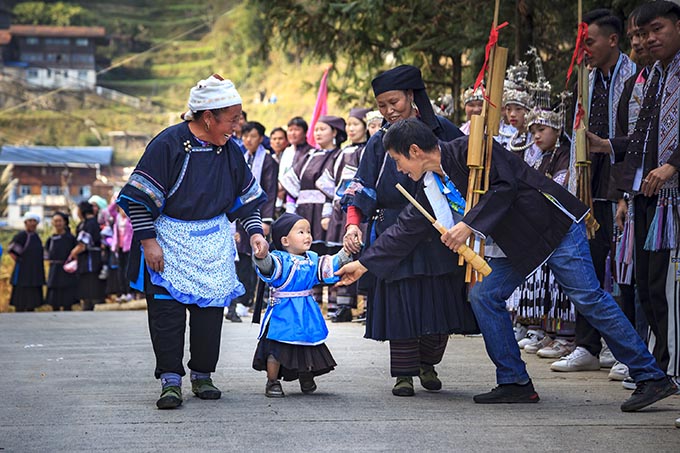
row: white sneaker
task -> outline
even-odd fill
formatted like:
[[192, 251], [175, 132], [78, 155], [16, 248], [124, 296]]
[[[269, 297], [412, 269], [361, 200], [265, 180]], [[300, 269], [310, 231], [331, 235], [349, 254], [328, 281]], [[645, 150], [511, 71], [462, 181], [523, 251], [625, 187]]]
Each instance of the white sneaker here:
[[515, 324], [513, 327], [514, 334], [515, 336], [515, 340], [518, 342], [525, 337], [529, 329], [525, 326], [520, 324]]
[[676, 395], [680, 395], [680, 376], [671, 376], [670, 378], [675, 384], [677, 388]]
[[558, 359], [566, 356], [574, 351], [576, 347], [573, 341], [571, 341], [564, 339], [555, 339], [547, 346], [537, 351], [537, 356], [543, 358]]
[[546, 335], [539, 341], [535, 343], [525, 345], [523, 349], [526, 353], [532, 354], [536, 354], [538, 350], [539, 350], [549, 345], [553, 342], [552, 338]]
[[600, 369], [600, 366], [598, 358], [591, 354], [583, 347], [576, 347], [574, 351], [570, 354], [551, 364], [550, 369], [554, 371], [566, 372], [581, 371], [596, 371]]
[[599, 358], [600, 368], [610, 368], [614, 366], [617, 362], [613, 355], [611, 351], [603, 340], [603, 348], [600, 353]]
[[630, 377], [626, 378], [622, 381], [622, 387], [627, 390], [636, 390], [637, 386], [635, 381]]
[[247, 307], [240, 303], [237, 303], [236, 310], [237, 315], [240, 317], [246, 317], [250, 316], [248, 307]]
[[529, 329], [525, 338], [521, 339], [518, 343], [519, 348], [522, 349], [528, 345], [537, 343], [542, 340], [545, 336], [545, 332], [539, 329]]
[[628, 367], [624, 364], [620, 362], [616, 361], [616, 363], [612, 366], [610, 371], [608, 375], [609, 380], [622, 381], [629, 377], [629, 372]]

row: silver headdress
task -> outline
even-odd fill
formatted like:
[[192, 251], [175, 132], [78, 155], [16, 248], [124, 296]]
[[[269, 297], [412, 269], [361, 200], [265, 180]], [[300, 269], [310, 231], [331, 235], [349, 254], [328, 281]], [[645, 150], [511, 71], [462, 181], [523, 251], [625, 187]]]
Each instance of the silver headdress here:
[[550, 109], [551, 104], [550, 99], [551, 89], [551, 85], [545, 76], [544, 73], [541, 59], [536, 48], [531, 46], [527, 52], [527, 54], [533, 57], [534, 61], [537, 82], [527, 82], [528, 89], [532, 94], [534, 106], [545, 110]]
[[564, 130], [565, 120], [565, 100], [571, 96], [570, 92], [565, 91], [560, 94], [560, 102], [554, 110], [542, 108], [540, 105], [531, 110], [527, 117], [527, 124], [529, 128], [533, 125], [538, 124], [548, 126], [559, 131]]
[[533, 107], [533, 102], [532, 97], [528, 90], [527, 78], [529, 69], [526, 63], [521, 61], [516, 65], [508, 67], [506, 71], [506, 78], [504, 82], [504, 90], [502, 104], [504, 106], [508, 104], [516, 104], [529, 110]]
[[477, 101], [484, 101], [483, 91], [481, 86], [476, 89], [475, 91], [473, 86], [464, 91], [463, 96], [463, 103], [466, 104], [470, 102]]

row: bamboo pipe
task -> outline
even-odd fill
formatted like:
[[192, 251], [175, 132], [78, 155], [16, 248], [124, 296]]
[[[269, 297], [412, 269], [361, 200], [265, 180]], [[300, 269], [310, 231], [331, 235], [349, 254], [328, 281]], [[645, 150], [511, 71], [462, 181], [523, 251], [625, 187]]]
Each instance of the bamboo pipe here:
[[[477, 272], [484, 276], [488, 276], [492, 270], [486, 261], [465, 244], [463, 244], [458, 248], [457, 253], [464, 258], [466, 262], [470, 264]], [[396, 187], [408, 201], [416, 207], [441, 234], [447, 233], [447, 229], [435, 218], [409, 193], [405, 190], [401, 184], [397, 183]]]

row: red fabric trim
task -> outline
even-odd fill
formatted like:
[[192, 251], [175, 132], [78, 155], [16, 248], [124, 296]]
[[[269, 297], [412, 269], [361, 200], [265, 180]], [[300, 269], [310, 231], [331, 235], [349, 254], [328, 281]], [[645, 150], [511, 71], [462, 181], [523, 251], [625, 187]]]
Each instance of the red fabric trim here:
[[361, 223], [362, 215], [359, 209], [354, 206], [349, 206], [347, 210], [347, 213], [346, 226], [353, 225], [358, 225]]

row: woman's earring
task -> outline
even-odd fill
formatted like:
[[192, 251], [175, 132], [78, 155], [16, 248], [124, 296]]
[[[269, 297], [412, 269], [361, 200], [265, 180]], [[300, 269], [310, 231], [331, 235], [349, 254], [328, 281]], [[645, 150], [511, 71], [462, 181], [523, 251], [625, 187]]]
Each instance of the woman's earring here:
[[333, 145], [336, 146], [336, 137], [333, 137]]
[[417, 110], [418, 108], [414, 101], [412, 99], [411, 102], [411, 106], [412, 108]]

